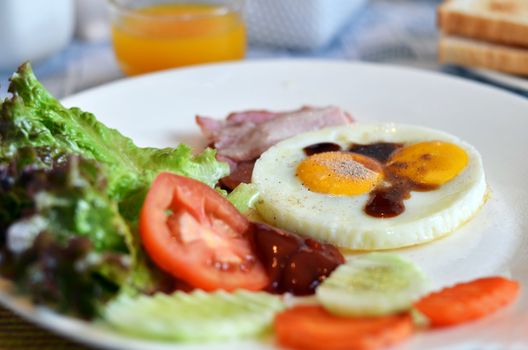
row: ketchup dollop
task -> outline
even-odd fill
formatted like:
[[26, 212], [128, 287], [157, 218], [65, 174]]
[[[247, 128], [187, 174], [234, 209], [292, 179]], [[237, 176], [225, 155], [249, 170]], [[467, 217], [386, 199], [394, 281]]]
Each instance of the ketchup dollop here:
[[322, 243], [312, 238], [308, 238], [260, 223], [253, 223], [253, 234], [256, 252], [266, 268], [271, 281], [266, 291], [273, 293], [291, 293], [295, 295], [309, 295], [314, 294], [316, 288], [336, 267], [345, 262], [344, 257], [336, 247], [330, 244]]

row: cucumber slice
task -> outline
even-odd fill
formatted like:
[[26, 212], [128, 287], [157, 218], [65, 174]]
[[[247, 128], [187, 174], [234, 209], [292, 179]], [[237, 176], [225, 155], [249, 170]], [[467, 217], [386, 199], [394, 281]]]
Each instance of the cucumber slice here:
[[271, 329], [271, 325], [276, 313], [284, 309], [284, 305], [280, 298], [264, 292], [237, 291], [232, 293], [221, 291], [209, 293], [199, 290], [191, 293], [177, 292], [171, 295], [159, 294], [134, 298], [122, 296], [109, 304], [105, 310], [104, 319], [117, 329], [133, 336], [158, 340], [187, 342], [202, 341], [217, 341], [251, 337], [264, 335]]
[[334, 314], [344, 316], [377, 316], [391, 314], [410, 309], [414, 302], [428, 291], [428, 281], [424, 275], [413, 263], [394, 254], [386, 253], [371, 253], [353, 258], [346, 263], [338, 267], [316, 290], [316, 294], [319, 301], [328, 311]]

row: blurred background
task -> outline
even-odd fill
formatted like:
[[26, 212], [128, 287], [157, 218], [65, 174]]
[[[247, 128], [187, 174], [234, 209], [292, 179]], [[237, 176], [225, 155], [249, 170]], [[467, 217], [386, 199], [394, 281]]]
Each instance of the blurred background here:
[[[454, 66], [443, 66], [438, 63], [438, 49], [437, 8], [442, 1], [438, 0], [244, 0], [209, 0], [207, 8], [195, 8], [188, 6], [176, 9], [166, 5], [166, 1], [128, 0], [1, 0], [0, 8], [0, 96], [5, 96], [7, 79], [22, 61], [31, 60], [38, 77], [52, 93], [61, 98], [123, 77], [174, 66], [180, 66], [221, 60], [287, 58], [319, 58], [353, 60], [402, 65], [440, 71], [504, 87], [514, 92], [528, 96], [528, 82], [524, 79], [497, 79], [473, 70]], [[202, 35], [207, 31], [220, 31], [228, 27], [232, 29], [218, 41], [189, 41], [189, 37]], [[163, 38], [176, 33], [185, 32], [186, 38], [163, 42]], [[157, 22], [161, 14], [181, 23]], [[141, 31], [142, 41], [133, 35]]]

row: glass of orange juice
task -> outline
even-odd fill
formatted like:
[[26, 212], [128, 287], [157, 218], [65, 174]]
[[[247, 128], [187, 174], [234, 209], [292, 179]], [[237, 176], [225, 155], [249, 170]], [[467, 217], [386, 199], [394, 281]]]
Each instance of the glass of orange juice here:
[[135, 75], [175, 67], [210, 62], [243, 59], [246, 48], [246, 35], [242, 12], [244, 0], [109, 0], [111, 5], [112, 19], [112, 36], [115, 55], [123, 71], [128, 75]]

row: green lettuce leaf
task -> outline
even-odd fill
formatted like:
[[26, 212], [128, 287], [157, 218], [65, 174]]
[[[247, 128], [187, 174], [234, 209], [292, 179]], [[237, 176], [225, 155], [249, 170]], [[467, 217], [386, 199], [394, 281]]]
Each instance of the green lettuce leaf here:
[[61, 311], [89, 318], [96, 314], [100, 304], [117, 293], [121, 285], [126, 284], [130, 279], [130, 257], [128, 253], [127, 238], [132, 236], [128, 226], [119, 213], [117, 202], [109, 197], [106, 191], [106, 180], [98, 162], [73, 155], [50, 159], [46, 150], [21, 147], [9, 162], [0, 163], [0, 195], [2, 226], [0, 233], [0, 274], [14, 280], [20, 289], [30, 294], [36, 302], [45, 303]]
[[247, 213], [249, 210], [254, 209], [254, 204], [258, 198], [259, 194], [258, 190], [254, 184], [240, 183], [226, 198], [242, 213]]
[[49, 169], [40, 164], [47, 162], [33, 148], [20, 148], [9, 162], [0, 164], [0, 179], [4, 184], [0, 190], [0, 200], [4, 203], [13, 203], [9, 206], [2, 205], [2, 226], [7, 229], [0, 234], [6, 234], [8, 226], [12, 229], [19, 221], [26, 221], [38, 217], [43, 230], [52, 232], [58, 241], [66, 242], [71, 236], [86, 236], [97, 251], [114, 251], [127, 252], [125, 238], [129, 233], [129, 227], [119, 213], [117, 203], [106, 194], [106, 179], [102, 170], [96, 161], [83, 159], [77, 156], [70, 156], [66, 158], [58, 158], [51, 162]]
[[0, 158], [10, 158], [21, 146], [48, 147], [66, 153], [78, 154], [86, 158], [95, 159], [105, 165], [108, 171], [108, 190], [111, 197], [120, 201], [130, 196], [146, 190], [155, 176], [164, 170], [194, 178], [214, 187], [219, 178], [227, 175], [229, 170], [227, 164], [219, 162], [215, 159], [215, 151], [209, 149], [194, 157], [190, 148], [184, 145], [174, 148], [165, 148], [161, 149], [137, 147], [131, 140], [117, 131], [102, 124], [90, 113], [84, 112], [77, 108], [65, 108], [41, 85], [34, 75], [29, 64], [23, 64], [12, 77], [9, 90], [14, 96], [4, 101], [0, 115], [0, 137], [1, 143]]
[[90, 241], [85, 237], [71, 237], [65, 242], [58, 242], [56, 237], [47, 231], [43, 231], [35, 237], [33, 245], [28, 249], [18, 254], [7, 254], [5, 250], [0, 252], [3, 261], [0, 267], [2, 275], [13, 280], [20, 291], [27, 293], [34, 302], [47, 305], [61, 312], [89, 319], [100, 314], [103, 305], [118, 293], [120, 284], [128, 275], [129, 269], [125, 254], [107, 252], [95, 253]]

